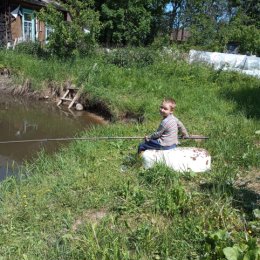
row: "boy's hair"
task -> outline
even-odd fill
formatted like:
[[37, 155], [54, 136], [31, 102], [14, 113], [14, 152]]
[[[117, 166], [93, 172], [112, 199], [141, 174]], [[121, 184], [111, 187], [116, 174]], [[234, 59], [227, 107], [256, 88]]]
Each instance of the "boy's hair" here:
[[175, 109], [176, 105], [176, 101], [172, 98], [165, 98], [164, 97], [163, 102], [169, 103], [167, 104], [171, 104], [170, 105], [172, 111]]

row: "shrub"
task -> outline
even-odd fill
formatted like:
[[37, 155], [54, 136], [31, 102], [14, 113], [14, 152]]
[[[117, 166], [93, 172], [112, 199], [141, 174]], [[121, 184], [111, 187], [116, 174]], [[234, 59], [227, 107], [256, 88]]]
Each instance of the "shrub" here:
[[153, 64], [158, 57], [157, 53], [149, 49], [145, 48], [134, 48], [136, 49], [130, 48], [124, 48], [120, 49], [115, 49], [107, 54], [106, 59], [109, 63], [117, 65], [119, 67], [141, 67]]
[[[87, 1], [69, 0], [64, 3], [60, 3], [62, 7], [70, 13], [71, 18], [70, 22], [64, 20], [63, 14], [52, 4], [48, 5], [45, 9], [41, 9], [41, 11], [37, 14], [38, 18], [48, 24], [48, 25], [52, 30], [48, 38], [48, 42], [47, 47], [52, 54], [61, 58], [73, 57], [77, 56], [86, 55], [92, 52], [93, 48], [96, 44], [96, 38], [98, 34], [100, 25], [98, 20], [99, 14], [92, 9], [93, 1]], [[87, 29], [91, 30], [87, 34], [86, 29]]]
[[46, 50], [41, 46], [40, 42], [33, 42], [29, 41], [27, 42], [23, 42], [18, 44], [15, 49], [16, 52], [27, 54], [40, 57], [46, 56], [47, 54]]

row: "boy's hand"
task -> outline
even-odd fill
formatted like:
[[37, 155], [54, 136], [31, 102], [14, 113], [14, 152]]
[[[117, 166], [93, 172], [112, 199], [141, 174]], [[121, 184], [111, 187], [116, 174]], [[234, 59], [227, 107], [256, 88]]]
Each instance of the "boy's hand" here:
[[145, 135], [144, 140], [148, 142], [150, 139], [147, 135], [146, 137]]

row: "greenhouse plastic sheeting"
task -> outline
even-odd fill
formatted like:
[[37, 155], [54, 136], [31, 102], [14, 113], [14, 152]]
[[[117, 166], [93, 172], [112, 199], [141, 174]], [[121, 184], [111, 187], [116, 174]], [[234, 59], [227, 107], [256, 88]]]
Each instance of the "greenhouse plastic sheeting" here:
[[189, 55], [189, 61], [190, 63], [197, 62], [203, 62], [211, 65], [217, 70], [221, 69], [223, 70], [227, 70], [236, 71], [260, 78], [260, 58], [255, 56], [240, 55], [223, 53], [215, 52], [208, 52], [202, 51], [190, 50]]

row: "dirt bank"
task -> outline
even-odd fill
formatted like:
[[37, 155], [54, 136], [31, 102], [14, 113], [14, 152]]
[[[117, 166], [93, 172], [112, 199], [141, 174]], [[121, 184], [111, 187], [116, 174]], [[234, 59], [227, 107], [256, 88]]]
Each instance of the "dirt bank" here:
[[[45, 88], [38, 90], [34, 90], [31, 83], [28, 79], [21, 84], [15, 84], [12, 78], [9, 73], [5, 73], [0, 75], [0, 93], [10, 95], [16, 96], [20, 96], [37, 100], [49, 100], [57, 104], [60, 99], [64, 94], [68, 86], [68, 82], [64, 82], [63, 84], [59, 83], [52, 83], [54, 82], [45, 83]], [[107, 120], [111, 121], [115, 121], [116, 119], [112, 112], [110, 110], [107, 104], [101, 101], [91, 98], [91, 96], [86, 93], [83, 93], [77, 102], [83, 105], [83, 109], [93, 113], [97, 114]]]
[[[16, 84], [9, 72], [0, 74], [0, 93], [3, 93], [15, 96], [21, 96], [38, 100], [49, 100], [57, 104], [66, 91], [71, 85], [69, 82], [62, 82], [64, 83], [56, 82], [44, 82], [44, 87], [40, 90], [34, 90], [30, 80], [26, 79], [22, 84]], [[143, 115], [132, 113], [134, 112], [129, 111], [119, 114], [113, 111], [109, 105], [103, 101], [96, 98], [87, 93], [82, 93], [80, 97], [76, 102], [82, 105], [84, 110], [94, 113], [102, 117], [106, 120], [115, 122], [116, 121], [122, 121], [127, 123], [136, 122], [142, 123], [144, 119]], [[75, 110], [75, 104], [73, 108]]]
[[[22, 84], [15, 84], [11, 77], [5, 74], [0, 76], [0, 92], [4, 94], [7, 94], [17, 96], [21, 96], [28, 97], [36, 99], [39, 99], [50, 98], [51, 91], [50, 90], [38, 91], [33, 90], [31, 84], [29, 80], [24, 80], [26, 81]], [[53, 97], [53, 101], [55, 101], [54, 95]]]

